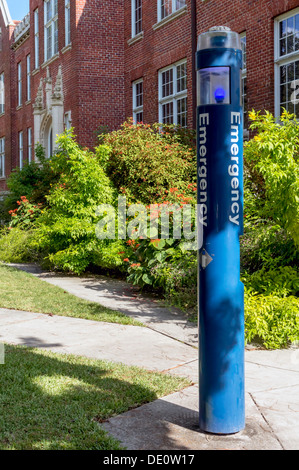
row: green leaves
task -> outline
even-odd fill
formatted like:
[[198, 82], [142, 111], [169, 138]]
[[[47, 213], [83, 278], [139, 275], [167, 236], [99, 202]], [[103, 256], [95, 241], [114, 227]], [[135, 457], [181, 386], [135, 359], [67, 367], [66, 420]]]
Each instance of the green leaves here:
[[161, 130], [157, 124], [152, 126], [141, 124], [134, 125], [130, 119], [118, 130], [106, 135], [103, 140], [111, 149], [108, 159], [104, 159], [97, 150], [100, 160], [104, 162], [107, 173], [119, 191], [124, 193], [131, 202], [139, 201], [146, 204], [152, 204], [163, 199], [171, 187], [177, 187], [181, 192], [185, 187], [187, 182], [196, 181], [196, 163], [195, 156], [194, 135], [182, 129], [175, 133], [173, 128]]
[[298, 297], [299, 289], [299, 283], [298, 270], [289, 266], [286, 266], [271, 270], [262, 269], [250, 275], [245, 274], [242, 279], [245, 285], [245, 322], [246, 338], [248, 342], [255, 340], [261, 341], [266, 348], [274, 349], [288, 346], [290, 342], [295, 341], [299, 339], [299, 301]]
[[[57, 142], [59, 146], [58, 151], [51, 159], [51, 167], [54, 173], [59, 174], [59, 179], [51, 188], [47, 197], [48, 206], [44, 213], [39, 219], [39, 226], [38, 230], [41, 237], [42, 248], [47, 254], [47, 261], [52, 267], [80, 274], [96, 259], [101, 259], [99, 253], [104, 242], [96, 240], [95, 227], [99, 219], [96, 215], [96, 210], [99, 204], [114, 204], [115, 191], [109, 179], [100, 165], [99, 160], [89, 149], [81, 149], [76, 141], [72, 132], [68, 131], [58, 137]], [[104, 145], [100, 152], [103, 160], [110, 150]], [[121, 257], [117, 256], [117, 260], [119, 263]]]
[[285, 297], [280, 297], [276, 295], [266, 295], [261, 294], [255, 295], [245, 289], [245, 334], [247, 342], [256, 341], [260, 341], [268, 349], [276, 349], [289, 346], [290, 342], [298, 341], [299, 337], [299, 299], [293, 296]]
[[[299, 146], [299, 124], [294, 116], [284, 111], [278, 124], [271, 113], [267, 112], [263, 115], [253, 112], [249, 114], [252, 120], [251, 129], [258, 131], [254, 138], [247, 142], [244, 149], [245, 163], [249, 172], [249, 179], [246, 183], [247, 189], [251, 186], [251, 193], [258, 195], [257, 187], [264, 190], [263, 205], [256, 205], [261, 216], [271, 218], [289, 233], [298, 247], [299, 245], [299, 170], [298, 166]], [[256, 185], [257, 178], [254, 171], [263, 178]]]

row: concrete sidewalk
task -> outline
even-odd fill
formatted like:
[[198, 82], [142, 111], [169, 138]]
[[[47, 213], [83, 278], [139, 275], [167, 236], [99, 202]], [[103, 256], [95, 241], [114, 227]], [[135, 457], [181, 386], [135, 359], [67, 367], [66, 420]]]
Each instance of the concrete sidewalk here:
[[263, 450], [280, 449], [299, 450], [299, 349], [272, 351], [249, 349], [245, 351], [246, 429], [234, 435], [220, 436], [203, 433], [198, 427], [198, 371], [197, 326], [187, 322], [178, 310], [167, 309], [160, 306], [157, 300], [140, 296], [125, 283], [101, 277], [79, 278], [43, 273], [39, 268], [30, 266], [17, 266], [53, 284], [57, 285], [74, 294], [131, 315], [147, 324], [147, 328], [127, 326], [3, 309], [0, 309], [0, 341], [15, 344], [25, 344], [30, 346], [50, 349], [56, 352], [71, 353], [144, 367], [148, 369], [189, 377], [194, 384], [182, 391], [163, 398], [113, 418], [102, 425], [107, 431], [117, 438], [130, 450], [193, 450], [234, 449]]
[[186, 318], [179, 309], [173, 307], [169, 308], [165, 307], [157, 296], [148, 294], [140, 293], [138, 288], [130, 285], [124, 281], [99, 275], [82, 277], [72, 276], [43, 271], [38, 265], [32, 264], [10, 264], [9, 266], [18, 268], [34, 275], [40, 279], [62, 288], [66, 291], [79, 297], [90, 301], [97, 302], [104, 306], [121, 312], [138, 320], [153, 330], [178, 340], [189, 345], [197, 347], [198, 343], [198, 330], [196, 324], [186, 321]]

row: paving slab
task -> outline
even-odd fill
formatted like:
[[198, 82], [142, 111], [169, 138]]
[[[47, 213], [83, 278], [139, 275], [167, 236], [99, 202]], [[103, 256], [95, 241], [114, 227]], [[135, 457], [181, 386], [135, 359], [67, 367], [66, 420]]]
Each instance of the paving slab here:
[[199, 429], [198, 406], [198, 386], [193, 386], [186, 389], [150, 403], [111, 419], [101, 425], [106, 431], [115, 437], [129, 450], [250, 450], [282, 450], [282, 446], [272, 429], [263, 418], [250, 396], [246, 394], [246, 413], [247, 417], [245, 430], [231, 435], [216, 435], [203, 432]]
[[291, 349], [286, 349], [269, 351], [263, 350], [247, 351], [245, 355], [246, 361], [245, 365], [246, 373], [246, 380], [245, 385], [259, 411], [269, 425], [284, 449], [291, 450], [299, 450], [299, 349]]
[[129, 325], [123, 325], [59, 316], [53, 316], [7, 309], [0, 309], [0, 342], [25, 345], [34, 347], [50, 349], [55, 352], [68, 353], [116, 362], [143, 367], [149, 370], [162, 371], [176, 368], [197, 360], [197, 353], [196, 349], [158, 333], [148, 328]]
[[281, 387], [261, 392], [257, 392], [252, 395], [254, 401], [258, 408], [260, 413], [264, 416], [265, 420], [269, 423], [274, 434], [278, 438], [284, 449], [291, 450], [299, 450], [299, 403], [299, 385], [295, 385], [293, 386]]
[[135, 286], [131, 286], [124, 281], [99, 275], [86, 277], [68, 276], [42, 270], [39, 265], [31, 264], [9, 264], [9, 265], [33, 274], [40, 279], [62, 288], [70, 293], [87, 300], [99, 303], [104, 306], [121, 312], [138, 320], [154, 330], [169, 336], [190, 345], [197, 346], [198, 342], [198, 331], [197, 324], [188, 321], [180, 309], [172, 307], [165, 307], [161, 301], [157, 296], [143, 293]]

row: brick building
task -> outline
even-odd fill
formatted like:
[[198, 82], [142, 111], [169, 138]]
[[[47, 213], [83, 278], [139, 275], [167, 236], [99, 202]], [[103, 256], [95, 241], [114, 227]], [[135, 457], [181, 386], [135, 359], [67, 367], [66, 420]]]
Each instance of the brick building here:
[[195, 128], [196, 77], [194, 70], [194, 61], [198, 35], [215, 25], [224, 25], [241, 34], [244, 60], [242, 75], [245, 118], [248, 109], [267, 110], [279, 115], [282, 106], [299, 115], [299, 0], [72, 0], [30, 0], [30, 12], [20, 23], [11, 19], [5, 0], [0, 0], [0, 193], [6, 190], [5, 179], [14, 168], [33, 158], [35, 143], [41, 142], [48, 156], [54, 150], [56, 137], [65, 127], [74, 126], [80, 145], [92, 147], [95, 143], [95, 131], [101, 127], [116, 128], [128, 117], [145, 122], [171, 122]]

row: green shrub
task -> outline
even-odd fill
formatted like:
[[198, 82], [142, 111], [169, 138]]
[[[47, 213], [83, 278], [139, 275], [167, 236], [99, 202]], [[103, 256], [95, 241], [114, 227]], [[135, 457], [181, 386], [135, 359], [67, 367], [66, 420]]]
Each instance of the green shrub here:
[[264, 295], [277, 295], [280, 297], [286, 297], [290, 295], [298, 296], [299, 292], [299, 274], [297, 269], [289, 266], [282, 267], [279, 267], [268, 271], [264, 268], [250, 275], [245, 274], [242, 279], [248, 291], [255, 293], [260, 293]]
[[17, 201], [23, 196], [30, 200], [30, 202], [34, 205], [39, 203], [43, 205], [46, 203], [46, 195], [48, 194], [52, 184], [58, 180], [59, 176], [56, 172], [54, 172], [49, 159], [46, 158], [43, 147], [39, 144], [35, 148], [36, 161], [32, 161], [31, 163], [25, 163], [22, 169], [15, 168], [7, 180], [7, 184], [9, 192], [4, 201], [4, 207], [7, 212], [16, 208], [17, 206]]
[[148, 239], [144, 240], [138, 240], [129, 258], [125, 260], [128, 267], [128, 281], [141, 287], [150, 287], [156, 289], [161, 292], [166, 301], [192, 313], [195, 311], [197, 300], [197, 253], [194, 251], [186, 251], [183, 244], [180, 240], [168, 239], [159, 239], [153, 240]]
[[241, 239], [241, 265], [243, 270], [252, 273], [263, 268], [269, 270], [278, 268], [282, 266], [298, 266], [299, 218], [299, 177], [298, 166], [299, 144], [299, 125], [294, 116], [284, 112], [279, 124], [271, 114], [267, 112], [263, 115], [252, 111], [249, 116], [252, 122], [251, 127], [256, 133], [255, 137], [245, 144], [244, 149], [244, 235]]
[[97, 239], [95, 233], [96, 224], [99, 219], [95, 212], [99, 204], [112, 204], [115, 200], [115, 191], [109, 179], [101, 167], [97, 158], [89, 149], [81, 149], [76, 142], [73, 133], [69, 131], [59, 136], [57, 141], [59, 148], [57, 152], [51, 159], [51, 167], [55, 174], [59, 174], [59, 180], [51, 188], [46, 198], [48, 206], [38, 220], [38, 231], [41, 249], [49, 254], [45, 261], [54, 268], [71, 271], [78, 274], [84, 271], [93, 260], [95, 255], [99, 251], [102, 241]]
[[176, 259], [170, 259], [168, 262], [154, 266], [151, 271], [152, 275], [158, 278], [163, 286], [165, 300], [170, 303], [193, 315], [197, 314], [197, 256], [196, 252], [188, 251], [182, 251], [181, 255]]
[[186, 190], [186, 183], [196, 182], [196, 154], [193, 142], [193, 133], [188, 138], [182, 129], [179, 133], [174, 132], [173, 127], [165, 128], [161, 133], [159, 125], [132, 124], [132, 121], [127, 121], [122, 125], [121, 129], [105, 135], [103, 140], [111, 149], [108, 160], [100, 158], [101, 163], [105, 166], [107, 173], [115, 185], [119, 192], [123, 192], [131, 202], [139, 201], [146, 204], [160, 202], [171, 188], [176, 188], [180, 191]]
[[11, 217], [9, 211], [6, 206], [4, 198], [1, 198], [0, 201], [0, 227], [3, 227], [10, 223]]
[[299, 283], [298, 270], [289, 266], [285, 266], [274, 269], [268, 271], [264, 268], [250, 275], [245, 274], [242, 279], [245, 285], [245, 320], [246, 338], [249, 342], [255, 340], [261, 341], [266, 348], [279, 348], [288, 346], [290, 342], [299, 340], [299, 301], [298, 297], [299, 289]]
[[147, 285], [164, 289], [165, 287], [165, 283], [164, 276], [153, 276], [153, 270], [156, 266], [161, 265], [174, 256], [177, 252], [174, 246], [175, 244], [177, 247], [177, 242], [172, 239], [167, 240], [159, 239], [154, 240], [150, 239], [138, 240], [136, 247], [136, 249], [127, 261], [130, 263], [128, 267], [128, 281], [136, 285], [143, 287]]
[[42, 212], [40, 202], [36, 205], [31, 204], [25, 196], [21, 196], [20, 201], [17, 201], [18, 206], [15, 210], [10, 210], [9, 212], [11, 216], [11, 220], [9, 226], [12, 227], [18, 226], [19, 228], [26, 229], [31, 229], [34, 227], [36, 219], [39, 217]]
[[251, 192], [251, 199], [246, 192], [248, 201], [247, 206], [248, 216], [273, 220], [274, 224], [279, 226], [289, 233], [297, 247], [299, 243], [299, 170], [298, 166], [299, 146], [299, 125], [294, 115], [284, 112], [281, 117], [281, 122], [277, 122], [273, 115], [267, 111], [263, 116], [253, 111], [249, 114], [252, 121], [250, 128], [257, 132], [254, 138], [245, 144], [244, 149], [245, 166], [248, 173], [245, 188]]
[[252, 273], [262, 268], [269, 269], [275, 269], [281, 266], [294, 266], [298, 265], [298, 250], [291, 236], [282, 228], [278, 225], [273, 225], [272, 221], [260, 220], [254, 222], [252, 219], [246, 228], [243, 235], [240, 240], [241, 254], [241, 264], [242, 270]]
[[97, 266], [105, 270], [116, 270], [120, 272], [125, 272], [126, 270], [123, 261], [123, 259], [127, 257], [128, 253], [128, 249], [125, 241], [121, 240], [102, 240], [100, 244], [99, 242], [93, 251], [91, 263], [95, 266]]
[[17, 226], [13, 228], [3, 229], [0, 233], [0, 261], [10, 263], [17, 263], [36, 262], [40, 261], [42, 257], [39, 246], [38, 238], [35, 230], [23, 230]]
[[245, 334], [247, 342], [258, 341], [262, 343], [265, 348], [272, 349], [276, 349], [286, 347], [292, 342], [299, 340], [299, 299], [293, 296], [285, 297], [280, 297], [276, 295], [265, 295], [261, 294], [255, 295], [245, 290]]

